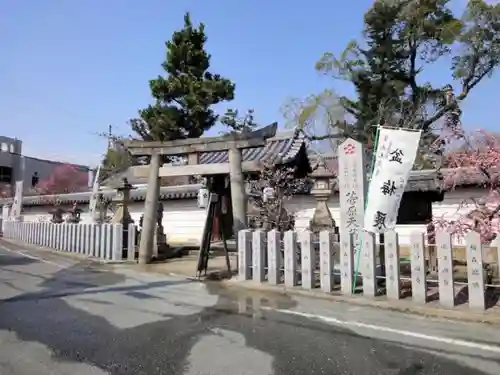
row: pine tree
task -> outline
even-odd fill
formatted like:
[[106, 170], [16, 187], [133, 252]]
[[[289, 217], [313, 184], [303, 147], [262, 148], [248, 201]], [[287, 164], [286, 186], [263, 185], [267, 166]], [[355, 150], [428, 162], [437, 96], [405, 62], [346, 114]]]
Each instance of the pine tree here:
[[[396, 1], [376, 0], [365, 14], [362, 38], [350, 42], [344, 52], [337, 58], [331, 53], [325, 53], [316, 66], [319, 72], [351, 83], [356, 95], [338, 97], [337, 105], [342, 111], [330, 109], [330, 113], [336, 114], [336, 118], [328, 120], [330, 131], [310, 136], [311, 140], [323, 140], [329, 137], [352, 137], [369, 145], [373, 142], [376, 126], [380, 124], [393, 126], [418, 128], [424, 131], [422, 143], [423, 149], [435, 140], [441, 124], [451, 128], [459, 125], [461, 116], [460, 104], [481, 81], [491, 76], [500, 64], [500, 5], [489, 3], [483, 0], [469, 0], [465, 11], [461, 17], [455, 17], [449, 0], [400, 0]], [[450, 60], [449, 71], [454, 79], [447, 85], [442, 86], [426, 80], [423, 73], [437, 62], [447, 64]], [[319, 100], [305, 105], [298, 117], [298, 125], [304, 129], [315, 123], [311, 120], [317, 109]]]
[[167, 74], [165, 78], [160, 76], [150, 81], [150, 89], [155, 102], [146, 108], [139, 111], [140, 118], [131, 121], [132, 128], [143, 140], [170, 140], [199, 137], [207, 130], [214, 126], [218, 118], [211, 108], [215, 104], [233, 99], [235, 86], [231, 81], [209, 71], [210, 65], [210, 56], [205, 49], [206, 38], [204, 24], [197, 27], [193, 26], [188, 12], [184, 18], [184, 27], [180, 30], [173, 33], [171, 40], [166, 43], [166, 59], [162, 65]]

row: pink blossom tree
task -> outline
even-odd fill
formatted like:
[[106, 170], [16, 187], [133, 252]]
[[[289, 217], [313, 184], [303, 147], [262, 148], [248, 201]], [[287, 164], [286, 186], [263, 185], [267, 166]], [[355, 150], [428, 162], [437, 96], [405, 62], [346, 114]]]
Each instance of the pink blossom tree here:
[[45, 195], [65, 194], [69, 193], [82, 191], [88, 189], [88, 172], [80, 170], [78, 167], [68, 164], [61, 164], [55, 168], [50, 177], [38, 183], [34, 190], [36, 194]]
[[[459, 186], [470, 185], [484, 188], [484, 194], [476, 195], [465, 198], [460, 206], [460, 210], [463, 214], [450, 213], [436, 219], [436, 229], [444, 229], [460, 238], [472, 230], [480, 233], [484, 243], [491, 243], [500, 231], [500, 135], [482, 130], [467, 133], [459, 126], [454, 125], [446, 127], [437, 143], [445, 146], [442, 165], [446, 168], [442, 170], [443, 181], [445, 189], [454, 190]], [[455, 216], [450, 219], [449, 214]]]
[[11, 198], [12, 196], [12, 188], [11, 184], [3, 183], [5, 184], [0, 184], [0, 199]]

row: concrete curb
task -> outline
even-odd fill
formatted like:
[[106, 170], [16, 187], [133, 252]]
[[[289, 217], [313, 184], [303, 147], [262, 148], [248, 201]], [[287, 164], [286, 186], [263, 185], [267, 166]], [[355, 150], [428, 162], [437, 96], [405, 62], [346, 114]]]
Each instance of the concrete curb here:
[[363, 306], [427, 317], [471, 323], [482, 323], [500, 326], [500, 312], [489, 310], [485, 312], [477, 312], [457, 306], [455, 310], [447, 309], [429, 304], [423, 305], [418, 305], [410, 301], [401, 300], [399, 301], [386, 301], [385, 296], [373, 299], [361, 296], [348, 296], [337, 294], [330, 294], [317, 290], [302, 290], [298, 288], [287, 288], [283, 286], [276, 286], [265, 284], [255, 283], [251, 281], [244, 282], [231, 279], [220, 282], [229, 288], [241, 289], [285, 295], [290, 297], [297, 296], [325, 300], [340, 303], [346, 303], [359, 306]]

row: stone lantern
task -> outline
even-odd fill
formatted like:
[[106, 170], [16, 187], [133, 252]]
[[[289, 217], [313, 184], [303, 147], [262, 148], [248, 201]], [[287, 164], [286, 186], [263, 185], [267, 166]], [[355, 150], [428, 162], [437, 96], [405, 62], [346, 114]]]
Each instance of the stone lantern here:
[[81, 219], [81, 215], [82, 209], [79, 208], [76, 202], [74, 202], [74, 203], [71, 210], [70, 209], [69, 214], [70, 214], [67, 220], [68, 223], [79, 223]]
[[115, 214], [111, 220], [111, 224], [123, 224], [124, 228], [129, 224], [133, 222], [129, 212], [128, 207], [130, 203], [130, 191], [135, 188], [129, 183], [127, 178], [123, 178], [121, 185], [116, 188], [117, 192], [112, 201], [116, 204]]
[[54, 206], [48, 213], [52, 215], [51, 222], [54, 223], [59, 224], [64, 222], [63, 216], [66, 212], [66, 210], [62, 208], [60, 202], [58, 201], [57, 200]]
[[123, 178], [121, 184], [116, 189], [116, 195], [112, 198], [112, 202], [116, 205], [115, 213], [110, 222], [113, 224], [123, 224], [122, 243], [122, 258], [130, 258], [128, 252], [133, 250], [135, 258], [135, 244], [129, 244], [129, 224], [133, 222], [128, 207], [131, 201], [130, 194], [131, 190], [135, 188], [128, 182], [127, 178]]
[[325, 230], [331, 230], [336, 232], [336, 224], [328, 207], [328, 201], [332, 193], [333, 187], [332, 181], [334, 176], [335, 175], [326, 168], [324, 160], [320, 160], [318, 164], [310, 176], [313, 180], [313, 187], [310, 194], [316, 199], [317, 205], [312, 218], [310, 221], [310, 230], [316, 233]]

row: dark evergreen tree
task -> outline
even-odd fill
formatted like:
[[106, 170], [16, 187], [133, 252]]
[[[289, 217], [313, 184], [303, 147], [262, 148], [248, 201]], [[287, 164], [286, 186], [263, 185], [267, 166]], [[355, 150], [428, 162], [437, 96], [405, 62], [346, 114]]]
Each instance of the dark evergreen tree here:
[[223, 133], [241, 133], [250, 132], [256, 128], [257, 124], [254, 119], [254, 113], [253, 109], [249, 109], [244, 116], [239, 116], [239, 111], [234, 109], [227, 109], [225, 113], [220, 120], [221, 124], [228, 128], [228, 131]]
[[166, 43], [166, 59], [162, 66], [166, 73], [166, 77], [158, 77], [150, 81], [150, 89], [155, 102], [146, 108], [139, 111], [140, 118], [131, 120], [132, 130], [145, 140], [170, 140], [199, 137], [214, 125], [218, 118], [211, 108], [215, 104], [233, 99], [235, 86], [231, 81], [209, 71], [210, 65], [210, 56], [205, 49], [205, 44], [207, 40], [203, 23], [196, 27], [192, 23], [188, 12], [184, 18], [184, 27], [180, 30], [173, 33], [171, 40]]
[[[311, 137], [312, 140], [332, 137], [352, 137], [368, 144], [372, 143], [376, 125], [381, 124], [399, 127], [410, 127], [424, 129], [423, 147], [436, 139], [437, 123], [452, 127], [460, 121], [460, 103], [480, 81], [491, 75], [500, 63], [500, 5], [487, 4], [484, 0], [469, 0], [467, 8], [461, 18], [455, 17], [450, 6], [450, 0], [376, 0], [365, 15], [362, 39], [351, 41], [340, 57], [327, 52], [317, 64], [317, 71], [352, 83], [356, 93], [353, 97], [339, 96], [339, 103], [344, 112], [328, 124], [334, 130]], [[423, 74], [434, 62], [452, 60], [450, 68], [454, 81], [443, 87], [424, 79]], [[307, 115], [298, 117], [303, 121], [298, 126], [306, 127], [318, 103], [310, 100], [302, 111]]]

